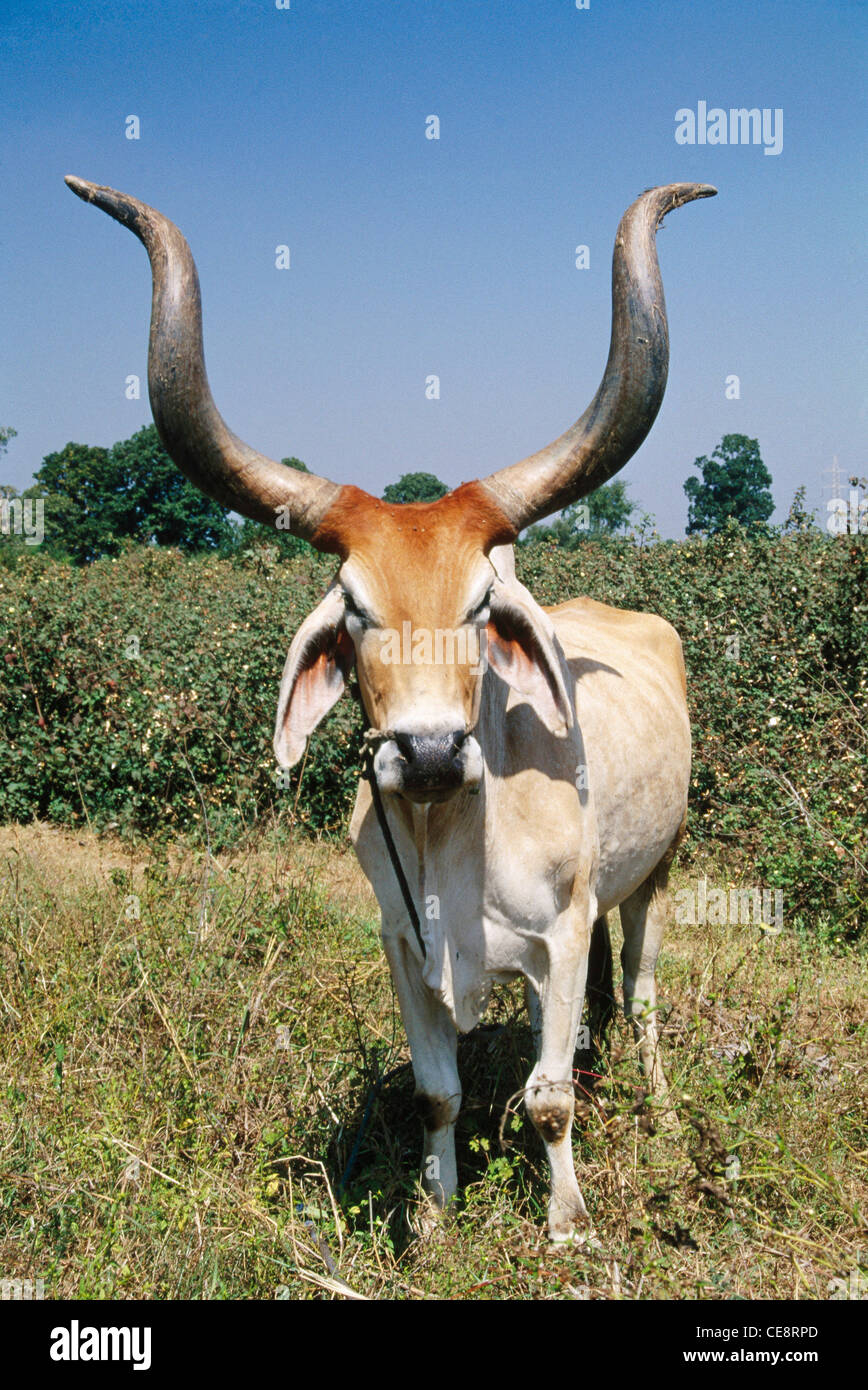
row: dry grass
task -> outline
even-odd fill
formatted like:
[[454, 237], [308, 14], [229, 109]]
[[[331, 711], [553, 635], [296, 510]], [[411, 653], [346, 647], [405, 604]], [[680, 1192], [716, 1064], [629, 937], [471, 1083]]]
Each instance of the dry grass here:
[[135, 1298], [341, 1297], [826, 1298], [859, 1289], [865, 1262], [864, 1008], [860, 999], [863, 957], [785, 931], [772, 936], [754, 927], [671, 926], [658, 973], [667, 1017], [663, 1043], [679, 1130], [653, 1124], [628, 1030], [616, 1022], [598, 1080], [583, 1075], [574, 1149], [599, 1245], [551, 1249], [543, 1237], [547, 1181], [541, 1145], [520, 1111], [503, 1113], [528, 1073], [530, 1041], [516, 987], [499, 987], [485, 1024], [459, 1044], [465, 1099], [458, 1135], [462, 1197], [452, 1217], [426, 1242], [413, 1237], [421, 1138], [413, 1112], [407, 1049], [377, 935], [375, 904], [352, 855], [327, 845], [277, 840], [210, 862], [197, 854], [32, 826], [0, 831], [0, 1277], [44, 1278], [47, 1296]]

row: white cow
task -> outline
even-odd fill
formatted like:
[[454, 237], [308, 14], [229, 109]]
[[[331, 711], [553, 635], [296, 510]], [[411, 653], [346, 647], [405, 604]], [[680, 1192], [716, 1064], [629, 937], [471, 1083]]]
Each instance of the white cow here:
[[609, 359], [600, 389], [582, 418], [553, 444], [527, 459], [429, 504], [389, 505], [355, 487], [288, 470], [252, 450], [230, 433], [215, 408], [204, 371], [198, 278], [186, 240], [164, 216], [129, 196], [69, 178], [72, 189], [131, 228], [149, 249], [154, 281], [148, 378], [153, 414], [166, 448], [187, 476], [211, 496], [262, 522], [286, 525], [341, 561], [335, 583], [295, 636], [283, 672], [275, 734], [276, 757], [287, 768], [301, 759], [308, 736], [341, 694], [354, 664], [369, 726], [370, 774], [361, 784], [351, 827], [356, 850], [382, 907], [383, 940], [408, 1036], [425, 1134], [425, 1180], [435, 1204], [444, 1207], [457, 1188], [453, 1130], [462, 1095], [456, 1065], [457, 1035], [479, 1022], [494, 982], [524, 976], [538, 1053], [524, 1101], [546, 1147], [551, 1171], [549, 1234], [562, 1241], [587, 1217], [572, 1160], [573, 1060], [593, 938], [608, 951], [605, 914], [619, 904], [624, 932], [624, 1006], [636, 1024], [641, 1061], [658, 1095], [665, 1086], [658, 1050], [654, 972], [663, 924], [665, 880], [684, 825], [690, 766], [690, 740], [681, 645], [675, 631], [659, 618], [615, 610], [583, 598], [543, 611], [516, 578], [511, 543], [523, 527], [592, 491], [625, 464], [647, 433], [662, 400], [668, 365], [668, 334], [654, 237], [664, 213], [714, 189], [684, 183], [650, 190], [633, 203], [619, 225], [613, 262], [613, 326]]

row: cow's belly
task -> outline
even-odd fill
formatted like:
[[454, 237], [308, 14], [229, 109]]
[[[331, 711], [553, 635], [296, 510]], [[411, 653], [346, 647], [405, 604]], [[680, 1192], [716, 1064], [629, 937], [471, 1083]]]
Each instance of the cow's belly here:
[[599, 864], [596, 883], [600, 913], [609, 911], [633, 892], [655, 868], [676, 837], [686, 812], [690, 775], [690, 728], [685, 701], [681, 692], [652, 668], [645, 670], [640, 681], [628, 667], [616, 674], [604, 669], [584, 671], [577, 682], [577, 708], [585, 742], [599, 838]]

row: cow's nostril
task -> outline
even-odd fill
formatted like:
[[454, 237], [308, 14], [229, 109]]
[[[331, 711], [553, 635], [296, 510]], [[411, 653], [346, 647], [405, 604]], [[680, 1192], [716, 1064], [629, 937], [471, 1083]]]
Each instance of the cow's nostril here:
[[407, 762], [412, 764], [415, 760], [415, 748], [418, 741], [416, 736], [400, 732], [396, 732], [394, 736], [395, 740], [400, 752]]

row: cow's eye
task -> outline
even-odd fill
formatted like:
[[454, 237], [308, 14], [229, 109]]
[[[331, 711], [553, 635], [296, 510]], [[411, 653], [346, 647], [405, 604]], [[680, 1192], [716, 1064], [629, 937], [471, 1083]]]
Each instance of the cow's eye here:
[[489, 589], [480, 603], [473, 608], [468, 614], [467, 620], [470, 622], [479, 621], [486, 614], [490, 607], [492, 594], [492, 590]]
[[358, 605], [349, 592], [343, 588], [342, 593], [344, 602], [345, 610], [348, 616], [355, 620], [363, 626], [369, 626], [373, 623], [370, 615]]

